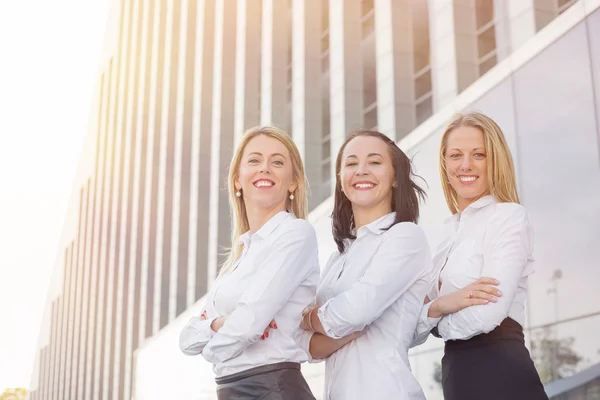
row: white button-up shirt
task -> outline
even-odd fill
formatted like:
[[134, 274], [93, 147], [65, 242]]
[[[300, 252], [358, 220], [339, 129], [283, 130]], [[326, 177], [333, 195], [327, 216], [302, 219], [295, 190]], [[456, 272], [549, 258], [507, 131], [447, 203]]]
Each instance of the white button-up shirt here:
[[480, 334], [491, 332], [508, 316], [523, 326], [525, 319], [524, 307], [527, 289], [527, 276], [534, 272], [532, 253], [533, 249], [533, 230], [527, 213], [524, 207], [515, 203], [498, 203], [493, 196], [488, 195], [469, 205], [464, 211], [449, 218], [446, 222], [450, 229], [449, 237], [441, 243], [434, 259], [434, 271], [428, 294], [430, 300], [452, 293], [483, 277], [496, 278], [501, 283], [498, 287], [503, 294], [496, 303], [471, 306], [441, 318], [428, 318], [427, 315], [431, 302], [423, 308], [417, 331], [415, 344], [422, 342], [426, 339], [429, 331], [437, 325], [439, 334], [446, 340], [468, 339]]
[[[287, 212], [279, 212], [252, 235], [248, 232], [240, 237], [240, 242], [244, 244], [242, 255], [231, 271], [218, 277], [207, 297], [206, 309], [209, 319], [203, 320], [194, 316], [180, 334], [180, 348], [187, 355], [202, 354], [205, 359], [214, 364], [214, 371], [217, 376], [225, 376], [258, 366], [281, 362], [304, 362], [309, 359], [304, 350], [299, 347], [296, 341], [303, 309], [314, 299], [319, 276], [317, 241], [313, 227], [306, 220], [297, 219]], [[210, 327], [213, 320], [220, 316], [229, 316], [219, 331], [215, 333]], [[278, 329], [270, 329], [268, 339], [259, 340], [265, 329], [274, 318]]]
[[[357, 230], [357, 236], [343, 254], [334, 253], [325, 267], [317, 293], [318, 315], [327, 335], [332, 338], [339, 338], [364, 329], [368, 325], [366, 333], [329, 356], [326, 361], [326, 377], [325, 400], [401, 399], [424, 399], [422, 389], [412, 374], [407, 353], [412, 339], [430, 280], [431, 262], [427, 240], [421, 228], [412, 223], [399, 223], [387, 230], [394, 220], [396, 213], [391, 213]], [[301, 338], [302, 346], [308, 351], [311, 335], [308, 331]]]

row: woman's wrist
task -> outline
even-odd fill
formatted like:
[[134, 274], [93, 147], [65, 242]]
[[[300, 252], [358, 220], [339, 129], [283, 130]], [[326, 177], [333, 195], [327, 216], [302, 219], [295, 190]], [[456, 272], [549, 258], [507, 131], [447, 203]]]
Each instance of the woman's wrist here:
[[443, 317], [443, 313], [439, 310], [438, 305], [439, 307], [439, 298], [431, 302], [429, 307], [427, 316], [430, 318], [439, 318]]
[[313, 332], [319, 333], [325, 335], [326, 335], [323, 327], [319, 318], [318, 313], [319, 308], [315, 306], [310, 312], [309, 314], [309, 318], [311, 322], [311, 327]]
[[216, 318], [211, 322], [211, 323], [210, 327], [212, 331], [217, 332], [218, 332], [223, 325], [226, 318], [221, 316]]
[[309, 323], [310, 331], [314, 333], [319, 333], [315, 324], [315, 319], [316, 311], [319, 310], [315, 307], [312, 307], [308, 314], [308, 319]]

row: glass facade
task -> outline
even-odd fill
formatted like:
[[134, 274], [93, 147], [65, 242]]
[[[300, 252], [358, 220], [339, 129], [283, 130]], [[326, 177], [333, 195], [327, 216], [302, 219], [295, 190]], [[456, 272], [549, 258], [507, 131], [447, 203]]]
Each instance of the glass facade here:
[[[596, 12], [559, 39], [501, 83], [467, 108], [482, 111], [493, 117], [505, 132], [516, 164], [521, 200], [530, 213], [535, 229], [535, 247], [536, 273], [529, 279], [527, 342], [542, 379], [547, 382], [567, 376], [600, 362], [600, 343], [596, 331], [600, 325], [600, 303], [579, 294], [594, 293], [595, 283], [600, 279], [598, 239], [600, 235], [600, 169], [598, 125], [598, 86], [593, 75], [599, 73], [593, 63], [598, 61], [598, 39], [600, 32], [600, 12]], [[419, 174], [425, 177], [429, 184], [429, 198], [422, 224], [428, 232], [432, 244], [436, 242], [430, 223], [443, 220], [436, 210], [444, 209], [446, 204], [437, 204], [444, 199], [438, 184], [437, 153], [440, 134], [433, 134], [413, 150]], [[442, 341], [430, 339], [431, 344], [416, 348], [412, 359], [413, 367], [429, 398], [441, 398], [435, 379], [437, 369], [430, 367], [440, 360], [442, 353]]]

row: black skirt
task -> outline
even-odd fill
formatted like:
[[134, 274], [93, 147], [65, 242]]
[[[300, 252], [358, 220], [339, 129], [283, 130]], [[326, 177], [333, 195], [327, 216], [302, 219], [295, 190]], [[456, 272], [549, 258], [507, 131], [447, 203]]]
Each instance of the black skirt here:
[[291, 362], [283, 362], [256, 367], [242, 372], [216, 379], [217, 387], [217, 399], [222, 400], [316, 400], [312, 393], [300, 370], [300, 364]]
[[523, 329], [518, 323], [507, 317], [498, 328], [487, 334], [482, 334], [467, 340], [455, 340], [447, 341], [445, 345], [445, 354], [442, 360], [442, 385], [445, 400], [548, 400], [547, 396], [529, 353], [524, 343]]

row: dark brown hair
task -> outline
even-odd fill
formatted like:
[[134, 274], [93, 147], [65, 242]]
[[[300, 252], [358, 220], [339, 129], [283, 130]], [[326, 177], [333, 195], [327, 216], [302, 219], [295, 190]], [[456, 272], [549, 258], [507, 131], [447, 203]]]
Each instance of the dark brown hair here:
[[332, 214], [332, 229], [335, 242], [340, 253], [345, 251], [345, 239], [356, 239], [353, 232], [355, 225], [351, 202], [342, 191], [342, 185], [340, 175], [343, 152], [348, 143], [359, 136], [376, 137], [386, 143], [391, 157], [397, 187], [392, 188], [392, 211], [396, 212], [395, 220], [387, 229], [401, 222], [410, 222], [417, 223], [419, 215], [419, 199], [424, 200], [426, 196], [425, 191], [414, 182], [411, 161], [395, 142], [380, 132], [362, 130], [354, 132], [347, 137], [339, 150], [336, 160], [336, 184], [334, 196], [334, 206]]

